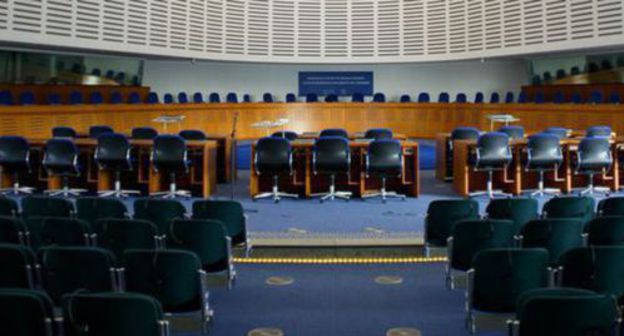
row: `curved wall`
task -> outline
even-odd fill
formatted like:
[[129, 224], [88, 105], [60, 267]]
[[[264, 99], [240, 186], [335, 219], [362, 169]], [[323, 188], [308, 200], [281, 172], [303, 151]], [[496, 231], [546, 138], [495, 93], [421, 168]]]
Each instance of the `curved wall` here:
[[624, 45], [624, 3], [619, 0], [298, 0], [5, 0], [0, 0], [0, 41], [13, 43], [58, 46], [87, 50], [113, 51], [133, 54], [234, 61], [307, 63], [363, 63], [441, 61], [503, 56]]

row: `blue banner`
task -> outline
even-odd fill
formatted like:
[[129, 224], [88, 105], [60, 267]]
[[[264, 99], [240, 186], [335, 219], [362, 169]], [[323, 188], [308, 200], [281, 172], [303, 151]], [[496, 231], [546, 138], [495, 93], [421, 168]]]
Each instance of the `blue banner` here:
[[373, 72], [299, 72], [299, 96], [305, 96], [310, 93], [314, 93], [320, 96], [325, 96], [331, 94], [339, 96], [350, 96], [355, 93], [359, 93], [368, 96], [373, 95]]

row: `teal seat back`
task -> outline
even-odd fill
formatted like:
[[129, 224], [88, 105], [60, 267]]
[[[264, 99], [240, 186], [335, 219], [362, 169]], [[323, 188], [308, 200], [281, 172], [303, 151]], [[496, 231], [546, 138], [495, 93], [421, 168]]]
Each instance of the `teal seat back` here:
[[556, 197], [551, 199], [544, 204], [543, 211], [544, 218], [580, 218], [585, 226], [594, 217], [595, 201], [593, 197], [575, 196], [566, 196], [564, 197]]
[[573, 248], [583, 246], [583, 222], [577, 218], [555, 218], [553, 219], [542, 219], [530, 221], [522, 230], [522, 243], [523, 247], [532, 248], [546, 248], [549, 252], [550, 265], [558, 265], [560, 258], [564, 253]]
[[528, 290], [547, 287], [549, 282], [548, 259], [548, 252], [544, 249], [514, 249], [489, 249], [478, 252], [473, 261], [474, 276], [473, 299], [473, 308], [483, 311], [505, 313], [515, 311], [516, 303], [520, 295]]
[[111, 198], [91, 197], [81, 197], [76, 200], [76, 204], [77, 216], [78, 218], [88, 222], [92, 225], [99, 219], [112, 218], [117, 218], [122, 219], [128, 217], [128, 210], [121, 200]]
[[137, 219], [147, 220], [155, 224], [159, 231], [159, 234], [164, 235], [169, 228], [170, 221], [174, 219], [184, 219], [186, 212], [186, 208], [178, 201], [174, 200], [154, 199], [145, 198], [134, 201], [134, 218]]
[[19, 211], [17, 202], [13, 199], [6, 197], [0, 197], [0, 216], [17, 216]]
[[23, 222], [18, 218], [10, 216], [0, 216], [0, 243], [15, 244], [25, 244], [25, 236], [26, 228]]
[[588, 244], [595, 246], [624, 246], [624, 216], [603, 216], [593, 219], [588, 226]]
[[619, 298], [624, 294], [624, 262], [624, 247], [614, 246], [601, 246], [599, 247], [583, 247], [572, 249], [562, 256], [561, 266], [564, 268], [561, 274], [561, 285], [565, 287], [571, 287], [587, 289], [603, 294], [609, 294], [614, 295]]
[[41, 246], [86, 246], [88, 241], [88, 237], [91, 231], [89, 223], [80, 219], [72, 218], [46, 217], [41, 220], [41, 236], [40, 238]]
[[42, 266], [42, 275], [43, 287], [55, 302], [59, 305], [62, 295], [72, 293], [81, 290], [92, 292], [108, 292], [114, 290], [112, 276], [110, 271], [115, 265], [115, 258], [109, 251], [97, 248], [89, 247], [42, 247], [39, 252], [39, 256]]
[[202, 267], [199, 259], [192, 251], [172, 250], [126, 250], [125, 255], [125, 282], [127, 291], [140, 293], [152, 296], [161, 303], [165, 312], [183, 312], [199, 310], [203, 303], [198, 272]]
[[22, 199], [22, 216], [25, 220], [31, 217], [72, 217], [74, 213], [74, 206], [69, 200], [61, 198], [42, 196], [27, 196]]
[[167, 232], [168, 242], [167, 247], [190, 251], [196, 254], [201, 260], [202, 266], [205, 270], [210, 272], [224, 270], [227, 268], [228, 264], [227, 232], [222, 222], [215, 220], [172, 220], [168, 234]]
[[507, 219], [512, 221], [515, 227], [516, 233], [519, 233], [524, 226], [530, 221], [538, 218], [538, 203], [536, 199], [530, 198], [503, 198], [501, 199], [495, 199], [491, 200], [486, 209], [487, 217], [493, 219]]
[[609, 197], [602, 200], [598, 203], [597, 210], [598, 214], [602, 216], [624, 216], [624, 197]]
[[154, 249], [157, 247], [155, 238], [158, 234], [158, 230], [154, 224], [148, 221], [143, 220], [117, 219], [111, 218], [109, 219], [101, 219], [96, 221], [93, 230], [97, 235], [97, 242], [98, 246], [110, 250], [115, 256], [119, 263], [124, 264], [123, 255], [124, 251], [128, 249]]
[[450, 200], [438, 200], [430, 202], [427, 212], [427, 216], [425, 220], [425, 243], [437, 246], [446, 246], [448, 237], [450, 236], [453, 225], [460, 220], [473, 220], [479, 218], [479, 206], [477, 201], [468, 199], [454, 199]]
[[0, 263], [2, 270], [0, 273], [0, 288], [29, 288], [33, 287], [35, 263], [35, 258], [33, 252], [28, 248], [24, 246], [8, 244], [0, 244]]
[[523, 296], [518, 305], [517, 318], [520, 322], [519, 335], [524, 336], [549, 335], [611, 335], [617, 322], [619, 313], [615, 299], [611, 296], [576, 290], [570, 291], [563, 291], [555, 288], [553, 293], [547, 290], [539, 291], [531, 291]]
[[470, 220], [466, 221], [460, 221], [455, 224], [452, 230], [453, 244], [451, 259], [451, 266], [455, 269], [466, 271], [471, 268], [472, 262], [475, 255], [482, 250], [492, 248], [508, 248], [513, 247], [514, 241], [515, 227], [512, 221], [508, 220]]
[[136, 293], [125, 293], [118, 293], [75, 294], [66, 298], [63, 303], [64, 320], [65, 332], [67, 336], [98, 335], [133, 336], [160, 336], [158, 321], [163, 320], [162, 309], [158, 301], [149, 296]]
[[36, 336], [54, 336], [53, 327], [54, 318], [53, 307], [51, 300], [44, 292], [31, 290], [11, 288], [12, 289], [0, 289], [0, 329], [3, 335]]
[[202, 200], [193, 203], [193, 210], [192, 219], [208, 219], [219, 220], [224, 224], [229, 236], [231, 237], [234, 244], [244, 243], [246, 238], [244, 211], [241, 203], [237, 201], [221, 200]]

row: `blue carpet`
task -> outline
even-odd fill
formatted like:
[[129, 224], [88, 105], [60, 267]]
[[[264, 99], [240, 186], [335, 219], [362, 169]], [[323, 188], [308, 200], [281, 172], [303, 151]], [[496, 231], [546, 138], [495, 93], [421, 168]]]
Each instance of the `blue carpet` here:
[[[272, 327], [282, 329], [285, 335], [308, 336], [359, 335], [384, 335], [389, 328], [408, 327], [419, 329], [426, 336], [469, 335], [464, 329], [464, 290], [448, 291], [444, 285], [443, 264], [379, 265], [253, 265], [236, 265], [240, 277], [232, 291], [212, 290], [211, 301], [215, 310], [215, 321], [210, 334], [215, 336], [246, 335], [249, 330], [261, 327]], [[294, 278], [294, 284], [287, 286], [267, 286], [264, 281], [271, 276], [288, 276]], [[403, 283], [396, 285], [382, 285], [375, 283], [374, 278], [382, 275], [403, 277]], [[177, 336], [190, 336], [198, 333], [176, 333]]]

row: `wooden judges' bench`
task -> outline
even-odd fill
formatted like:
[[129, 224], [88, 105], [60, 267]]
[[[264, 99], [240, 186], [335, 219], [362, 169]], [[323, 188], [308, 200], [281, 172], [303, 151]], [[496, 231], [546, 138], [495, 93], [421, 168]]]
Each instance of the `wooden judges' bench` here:
[[[290, 176], [281, 176], [279, 181], [280, 189], [290, 193], [295, 193], [303, 197], [309, 197], [315, 193], [327, 192], [329, 188], [329, 176], [313, 174], [312, 159], [312, 154], [314, 143], [314, 139], [310, 137], [302, 139], [298, 139], [291, 142], [293, 150], [293, 167], [294, 173]], [[348, 174], [336, 176], [336, 190], [352, 191], [355, 197], [360, 197], [369, 191], [378, 190], [381, 185], [380, 179], [372, 177], [368, 178], [365, 171], [365, 157], [370, 139], [358, 139], [356, 135], [352, 135], [350, 143], [351, 153], [351, 169]], [[418, 197], [420, 191], [419, 178], [418, 144], [413, 141], [401, 140], [403, 152], [404, 170], [402, 177], [394, 179], [388, 178], [387, 183], [388, 190], [396, 191], [411, 197]], [[272, 186], [272, 177], [268, 175], [258, 175], [252, 162], [250, 178], [250, 196], [266, 191], [270, 191]], [[252, 146], [252, 161], [255, 154], [255, 142]], [[397, 139], [404, 139], [403, 135], [398, 135]]]
[[[217, 153], [217, 141], [187, 141], [189, 159], [192, 163], [189, 174], [177, 176], [176, 180], [179, 188], [189, 190], [196, 196], [207, 198], [216, 191], [217, 175], [216, 163]], [[124, 189], [141, 190], [144, 194], [167, 190], [169, 186], [169, 176], [163, 176], [154, 170], [150, 160], [150, 155], [152, 148], [152, 140], [131, 140], [134, 167], [133, 171], [122, 173], [122, 185]], [[97, 141], [89, 138], [77, 138], [75, 142], [79, 150], [80, 177], [70, 178], [70, 187], [79, 188], [95, 191], [109, 190], [113, 188], [114, 177], [109, 171], [100, 171], [93, 159]], [[57, 189], [61, 187], [61, 178], [48, 176], [41, 163], [43, 158], [43, 148], [47, 140], [43, 138], [30, 138], [29, 142], [31, 147], [31, 174], [23, 174], [21, 184], [44, 189]], [[2, 174], [2, 188], [12, 187], [12, 177]]]
[[[454, 140], [453, 145], [453, 153], [452, 160], [448, 161], [447, 144], [450, 134], [438, 134], [436, 146], [436, 178], [444, 180], [452, 179], [454, 190], [462, 196], [467, 196], [471, 192], [485, 189], [487, 172], [475, 172], [469, 163], [469, 159], [476, 149], [476, 140]], [[525, 171], [527, 138], [519, 140], [512, 140], [510, 144], [513, 156], [513, 160], [506, 170], [494, 173], [494, 187], [515, 195], [520, 195], [523, 190], [536, 189], [538, 180], [538, 173]], [[563, 163], [556, 172], [545, 172], [545, 187], [561, 189], [565, 193], [569, 193], [575, 188], [587, 187], [588, 179], [587, 175], [575, 175], [574, 170], [576, 165], [578, 144], [582, 138], [575, 138], [561, 139], [561, 144], [564, 158]], [[605, 174], [595, 176], [595, 184], [600, 185], [605, 185], [615, 191], [619, 190], [620, 182], [619, 176], [623, 173], [618, 160], [622, 155], [621, 150], [624, 146], [624, 137], [617, 137], [611, 141], [612, 145], [613, 164], [611, 170]]]

